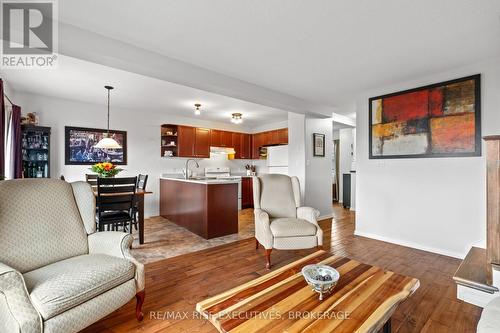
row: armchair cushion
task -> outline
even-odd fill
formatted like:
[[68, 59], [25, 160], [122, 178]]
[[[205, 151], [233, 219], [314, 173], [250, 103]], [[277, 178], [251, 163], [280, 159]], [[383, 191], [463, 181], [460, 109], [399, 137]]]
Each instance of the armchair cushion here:
[[130, 234], [121, 232], [100, 232], [89, 235], [88, 239], [89, 247], [89, 254], [104, 254], [121, 258], [126, 259], [135, 265], [135, 277], [136, 291], [138, 292], [144, 290], [145, 286], [145, 282], [144, 265], [138, 261], [131, 255], [130, 250], [133, 242], [133, 238]]
[[477, 327], [477, 333], [494, 333], [499, 331], [500, 325], [500, 296], [490, 301], [483, 310], [482, 314]]
[[104, 254], [83, 255], [60, 261], [29, 272], [23, 275], [32, 301], [44, 320], [51, 318], [89, 300], [113, 288], [134, 278], [135, 270], [133, 263], [128, 260]]
[[317, 229], [316, 225], [309, 222], [303, 219], [291, 218], [277, 218], [271, 220], [270, 228], [274, 237], [280, 238], [281, 237], [293, 237], [308, 236], [312, 236], [316, 235]]
[[289, 176], [278, 174], [269, 174], [257, 178], [260, 183], [260, 199], [257, 195], [260, 204], [260, 208], [268, 213], [271, 218], [276, 217], [296, 217], [296, 203], [291, 179]]

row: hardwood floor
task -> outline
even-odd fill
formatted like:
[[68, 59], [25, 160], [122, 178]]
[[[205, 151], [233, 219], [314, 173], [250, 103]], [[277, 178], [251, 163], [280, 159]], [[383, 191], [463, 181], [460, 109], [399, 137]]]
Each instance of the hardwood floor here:
[[[88, 328], [83, 332], [217, 332], [214, 327], [205, 320], [199, 319], [194, 311], [197, 302], [267, 273], [262, 248], [256, 251], [253, 238], [168, 259], [146, 265], [146, 300], [144, 304], [144, 321], [140, 323], [136, 321], [134, 313], [135, 301], [132, 301], [106, 318]], [[431, 333], [448, 332], [452, 333], [467, 332], [474, 332], [482, 309], [456, 299], [456, 287], [452, 279], [453, 274], [459, 265], [460, 260], [362, 237], [354, 236], [354, 214], [336, 205], [334, 209], [334, 219], [319, 222], [325, 234], [325, 249], [337, 255], [341, 255], [396, 272], [418, 278], [421, 285], [414, 295], [400, 306], [393, 317], [392, 332], [426, 332]], [[273, 270], [316, 250], [312, 249], [296, 251], [272, 251]]]

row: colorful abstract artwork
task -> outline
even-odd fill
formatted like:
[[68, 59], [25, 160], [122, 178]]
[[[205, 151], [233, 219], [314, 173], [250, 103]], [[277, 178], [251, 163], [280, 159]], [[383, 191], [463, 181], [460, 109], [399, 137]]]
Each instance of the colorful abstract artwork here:
[[369, 98], [370, 122], [370, 158], [399, 158], [481, 156], [480, 105], [480, 74], [472, 76], [387, 95]]

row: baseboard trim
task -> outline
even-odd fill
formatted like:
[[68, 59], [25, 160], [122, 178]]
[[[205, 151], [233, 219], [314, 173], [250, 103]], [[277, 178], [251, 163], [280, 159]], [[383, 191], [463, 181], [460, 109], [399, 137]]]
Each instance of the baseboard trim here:
[[325, 215], [318, 217], [317, 221], [318, 220], [319, 221], [333, 218], [333, 213]]
[[438, 254], [456, 258], [460, 259], [464, 259], [466, 254], [447, 250], [438, 248], [431, 247], [412, 242], [405, 241], [388, 237], [378, 235], [370, 233], [360, 232], [358, 230], [354, 230], [354, 235], [378, 240], [399, 245], [416, 249]]

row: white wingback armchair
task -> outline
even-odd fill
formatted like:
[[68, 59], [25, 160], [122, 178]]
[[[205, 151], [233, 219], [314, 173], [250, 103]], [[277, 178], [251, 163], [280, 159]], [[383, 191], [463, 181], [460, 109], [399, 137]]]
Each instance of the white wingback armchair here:
[[68, 183], [62, 180], [46, 179], [0, 181], [0, 332], [38, 333], [43, 332], [77, 332], [102, 318], [125, 304], [135, 296], [137, 300], [136, 313], [138, 320], [142, 320], [141, 310], [144, 299], [144, 267], [128, 253], [133, 239], [130, 234], [119, 232], [96, 232], [94, 195], [89, 185], [84, 182]]
[[298, 178], [277, 174], [269, 174], [263, 176], [253, 177], [253, 188], [256, 244], [256, 249], [261, 244], [265, 248], [266, 266], [269, 269], [271, 265], [270, 255], [273, 248], [288, 250], [313, 248], [314, 247], [322, 247], [323, 241], [323, 233], [317, 222], [319, 215], [319, 211], [310, 207], [301, 207], [300, 191], [300, 187]]

